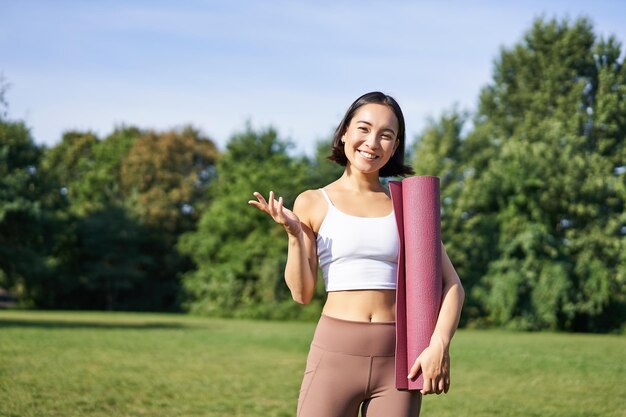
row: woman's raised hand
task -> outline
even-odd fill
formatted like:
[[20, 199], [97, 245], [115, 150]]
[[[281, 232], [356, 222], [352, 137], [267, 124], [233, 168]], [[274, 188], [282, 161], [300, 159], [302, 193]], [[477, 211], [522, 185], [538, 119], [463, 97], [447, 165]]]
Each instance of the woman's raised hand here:
[[283, 206], [283, 198], [279, 197], [276, 201], [273, 191], [270, 191], [269, 196], [269, 202], [258, 192], [253, 193], [257, 200], [249, 200], [248, 204], [255, 206], [260, 210], [270, 215], [276, 223], [281, 224], [289, 234], [298, 237], [302, 231], [302, 229], [299, 218], [290, 210]]

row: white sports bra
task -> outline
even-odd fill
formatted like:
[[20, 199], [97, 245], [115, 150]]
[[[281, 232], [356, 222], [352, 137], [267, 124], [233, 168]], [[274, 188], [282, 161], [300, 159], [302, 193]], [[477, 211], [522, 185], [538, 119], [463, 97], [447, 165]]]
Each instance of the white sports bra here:
[[399, 244], [397, 228], [393, 210], [389, 215], [382, 217], [359, 217], [346, 214], [342, 212], [334, 206], [324, 189], [320, 189], [328, 204], [328, 211], [321, 225], [316, 238], [317, 252], [325, 283], [326, 291], [358, 290], [369, 289], [395, 289]]

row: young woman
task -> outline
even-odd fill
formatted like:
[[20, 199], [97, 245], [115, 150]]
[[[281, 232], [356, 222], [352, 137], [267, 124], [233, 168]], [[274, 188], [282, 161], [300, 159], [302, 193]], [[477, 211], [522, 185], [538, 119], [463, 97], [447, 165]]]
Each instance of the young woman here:
[[398, 239], [392, 204], [387, 189], [380, 183], [380, 177], [411, 174], [412, 169], [404, 164], [405, 124], [401, 109], [393, 98], [379, 92], [371, 92], [359, 97], [350, 107], [335, 132], [330, 159], [345, 166], [343, 176], [321, 189], [305, 191], [297, 197], [292, 211], [284, 207], [282, 196], [277, 199], [270, 190], [268, 201], [257, 191], [249, 203], [268, 214], [286, 230], [289, 242], [285, 279], [295, 301], [303, 304], [310, 303], [316, 283], [318, 263], [322, 270], [328, 295], [309, 352], [298, 403], [298, 417], [356, 417], [360, 407], [363, 417], [419, 416], [422, 394], [447, 392], [450, 385], [449, 345], [457, 327], [464, 298], [464, 290], [442, 243], [443, 298], [437, 324], [429, 345], [416, 360], [407, 377], [415, 379], [420, 369], [425, 377], [422, 391], [400, 391], [395, 389], [395, 295], [398, 249]]

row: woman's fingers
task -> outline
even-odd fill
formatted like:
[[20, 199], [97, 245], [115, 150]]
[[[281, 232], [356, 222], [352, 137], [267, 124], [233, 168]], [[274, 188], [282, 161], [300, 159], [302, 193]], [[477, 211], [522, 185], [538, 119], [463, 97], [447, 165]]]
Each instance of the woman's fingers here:
[[270, 191], [269, 199], [269, 204], [260, 192], [253, 192], [253, 194], [257, 199], [258, 201], [253, 200], [249, 200], [248, 203], [266, 211], [271, 214], [273, 210], [274, 206], [274, 196], [273, 191]]
[[419, 359], [420, 358], [418, 358], [410, 370], [410, 371], [407, 377], [409, 379], [414, 379], [418, 373], [421, 367], [421, 363]]
[[435, 378], [424, 378], [424, 383], [423, 388], [421, 391], [422, 394], [435, 394], [440, 395], [444, 390], [443, 379]]
[[283, 214], [281, 200], [282, 202], [282, 197], [279, 198], [279, 201], [276, 201], [274, 192], [270, 190], [269, 199], [269, 203], [270, 213], [275, 220], [279, 223], [284, 223], [284, 218]]
[[266, 205], [267, 205], [267, 203], [265, 199], [262, 194], [258, 192], [254, 192], [253, 195], [258, 199], [261, 204]]
[[282, 197], [283, 196], [279, 197], [277, 206], [276, 208], [278, 217], [282, 220], [284, 220], [283, 211], [283, 204], [284, 202]]
[[274, 195], [273, 191], [270, 191], [269, 196], [269, 203], [268, 201], [270, 213], [273, 217], [275, 215], [274, 204]]
[[250, 200], [249, 199], [248, 204], [252, 205], [263, 211], [267, 212], [267, 203], [263, 196], [259, 193], [254, 191], [253, 195], [258, 199], [256, 200]]
[[423, 379], [423, 386], [420, 391], [423, 395], [436, 393], [435, 394], [447, 393], [450, 383], [449, 373], [445, 370], [438, 372], [431, 368], [427, 362], [425, 369], [421, 363], [422, 359], [418, 357], [411, 369], [408, 375], [408, 379], [415, 379], [421, 369], [422, 373]]
[[441, 378], [438, 383], [437, 390], [437, 394], [442, 394], [440, 393], [444, 392], [445, 384], [444, 380], [445, 379]]
[[423, 395], [432, 393], [432, 382], [430, 378], [424, 378], [423, 387], [420, 391]]
[[258, 201], [253, 200], [249, 200], [248, 203], [267, 213], [278, 223], [283, 224], [285, 221], [284, 210], [283, 212], [284, 205], [284, 201], [282, 197], [279, 197], [278, 201], [276, 201], [274, 192], [270, 190], [269, 196], [267, 200], [258, 192], [254, 192], [253, 194], [257, 199]]

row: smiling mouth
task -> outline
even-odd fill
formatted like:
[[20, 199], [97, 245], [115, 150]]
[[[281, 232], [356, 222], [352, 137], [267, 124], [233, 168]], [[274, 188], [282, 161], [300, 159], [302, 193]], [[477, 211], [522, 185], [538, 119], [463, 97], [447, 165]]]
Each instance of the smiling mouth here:
[[377, 159], [378, 157], [377, 155], [371, 154], [364, 151], [358, 150], [358, 153], [363, 157], [370, 160]]

